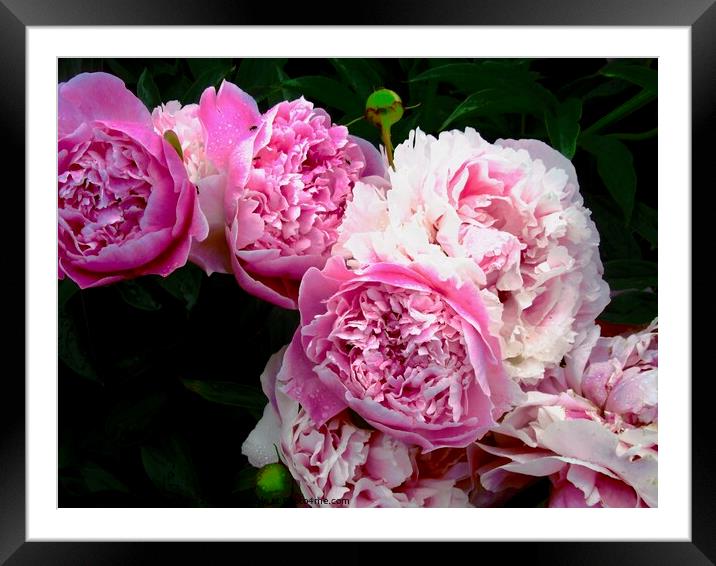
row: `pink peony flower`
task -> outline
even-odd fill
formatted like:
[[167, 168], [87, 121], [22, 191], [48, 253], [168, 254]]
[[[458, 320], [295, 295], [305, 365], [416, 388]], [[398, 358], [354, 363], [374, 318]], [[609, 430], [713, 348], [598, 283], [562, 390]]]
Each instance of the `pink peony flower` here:
[[183, 106], [177, 101], [171, 101], [155, 108], [152, 113], [152, 119], [155, 131], [162, 135], [171, 130], [176, 134], [181, 146], [185, 166], [191, 183], [198, 184], [204, 178], [217, 172], [211, 161], [206, 157], [203, 128], [198, 116], [199, 107], [196, 103]]
[[[259, 467], [277, 461], [275, 446], [310, 506], [357, 507], [451, 507], [468, 506], [466, 493], [456, 487], [449, 473], [454, 463], [450, 460], [438, 463], [428, 456], [423, 457], [417, 447], [411, 447], [383, 433], [354, 422], [347, 411], [342, 412], [318, 426], [296, 401], [284, 394], [282, 390], [286, 385], [280, 378], [288, 374], [281, 370], [285, 360], [285, 348], [270, 359], [261, 378], [263, 388], [270, 401], [266, 407], [262, 418], [242, 446], [242, 453], [246, 455], [252, 465]], [[347, 504], [343, 502], [337, 503], [332, 500], [348, 500]]]
[[461, 131], [442, 132], [437, 139], [418, 130], [395, 149], [394, 171], [390, 171], [390, 189], [361, 182], [355, 187], [353, 200], [348, 205], [334, 253], [344, 256], [352, 268], [388, 261], [406, 263], [425, 257], [454, 259], [452, 271], [471, 279], [480, 287], [490, 292], [498, 306], [494, 328], [500, 337], [505, 365], [511, 376], [530, 384], [542, 379], [545, 368], [556, 366], [570, 349], [578, 334], [589, 328], [609, 300], [598, 252], [599, 236], [580, 195], [575, 170], [569, 161], [544, 143], [534, 140], [498, 140], [494, 145], [485, 141], [471, 128]]
[[309, 269], [303, 279], [299, 297], [301, 324], [288, 348], [281, 371], [293, 377], [287, 384], [286, 393], [301, 403], [312, 420], [320, 426], [348, 407], [378, 429], [406, 443], [417, 444], [427, 452], [442, 447], [464, 447], [483, 435], [520, 395], [519, 388], [507, 378], [500, 361], [499, 342], [489, 332], [487, 324], [488, 315], [473, 284], [442, 279], [433, 267], [416, 263], [408, 266], [380, 262], [357, 272], [348, 270], [340, 258], [332, 257], [322, 271]]
[[[216, 245], [206, 252], [214, 259], [203, 261], [212, 271], [232, 271], [243, 288], [261, 298], [287, 308], [295, 308], [300, 280], [308, 267], [323, 267], [337, 238], [337, 230], [355, 182], [366, 175], [383, 175], [384, 167], [376, 149], [366, 142], [349, 136], [346, 127], [334, 125], [327, 113], [303, 99], [279, 103], [261, 116], [255, 101], [233, 84], [224, 82], [217, 93], [213, 88], [207, 89], [201, 97], [198, 114], [204, 128], [206, 153], [223, 176], [206, 191], [200, 190], [203, 208], [223, 211], [221, 232], [225, 239], [209, 237]], [[209, 214], [210, 224], [220, 226]]]
[[121, 79], [104, 73], [83, 73], [58, 86], [58, 233], [59, 277], [67, 275], [83, 288], [102, 285], [147, 274], [167, 275], [186, 263], [192, 239], [204, 239], [209, 228], [199, 208], [196, 192], [175, 150], [153, 130], [150, 114], [139, 99], [126, 89]]
[[483, 488], [496, 493], [528, 481], [528, 477], [549, 476], [554, 486], [549, 504], [558, 507], [622, 507], [657, 506], [658, 433], [657, 370], [657, 320], [645, 330], [626, 337], [598, 338], [598, 332], [589, 334], [568, 357], [565, 369], [555, 367], [539, 385], [550, 392], [530, 391], [527, 402], [508, 413], [494, 431], [501, 442], [479, 445], [483, 450], [499, 458], [476, 470]]

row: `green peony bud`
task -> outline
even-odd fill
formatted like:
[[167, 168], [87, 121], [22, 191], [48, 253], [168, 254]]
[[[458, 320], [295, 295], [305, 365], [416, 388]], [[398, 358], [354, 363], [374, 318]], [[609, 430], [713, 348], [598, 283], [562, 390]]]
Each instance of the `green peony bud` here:
[[390, 131], [391, 126], [397, 122], [402, 118], [404, 111], [403, 103], [398, 94], [391, 90], [383, 88], [376, 91], [371, 94], [366, 101], [365, 118], [381, 130], [381, 136], [386, 152], [389, 164], [392, 166], [393, 162], [393, 149]]
[[256, 493], [259, 499], [265, 502], [272, 503], [280, 502], [289, 497], [292, 490], [292, 478], [287, 468], [282, 463], [278, 462], [266, 465], [259, 470], [256, 477]]
[[368, 121], [379, 127], [389, 127], [397, 122], [402, 118], [404, 110], [402, 101], [398, 94], [391, 90], [387, 89], [379, 89], [371, 94], [366, 101], [365, 116]]

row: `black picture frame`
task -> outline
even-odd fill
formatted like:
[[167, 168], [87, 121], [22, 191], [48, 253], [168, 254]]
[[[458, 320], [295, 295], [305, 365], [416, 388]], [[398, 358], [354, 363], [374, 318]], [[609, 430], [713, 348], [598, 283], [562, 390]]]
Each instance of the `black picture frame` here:
[[[104, 0], [0, 0], [0, 65], [2, 81], [0, 105], [5, 140], [11, 142], [3, 155], [11, 176], [4, 190], [15, 192], [11, 216], [22, 224], [12, 232], [24, 234], [25, 206], [16, 187], [24, 187], [25, 117], [27, 111], [25, 85], [25, 35], [27, 26], [106, 25], [316, 25], [363, 25], [367, 24], [434, 25], [687, 26], [692, 30], [692, 185], [712, 194], [712, 131], [716, 93], [716, 8], [714, 0], [543, 0], [538, 3], [529, 0], [443, 1], [438, 2], [395, 0], [374, 5], [365, 4], [349, 18], [324, 1], [312, 2], [303, 15], [281, 10], [267, 11], [264, 4], [233, 0], [214, 0], [210, 3], [185, 0], [125, 0], [117, 3]], [[177, 545], [170, 543], [25, 543], [25, 390], [20, 375], [24, 375], [24, 356], [18, 371], [9, 367], [18, 354], [7, 355], [0, 414], [0, 562], [13, 566], [28, 564], [128, 564], [169, 562], [175, 552], [182, 563], [215, 563], [214, 556], [230, 546], [199, 543]], [[692, 380], [692, 542], [495, 543], [498, 556], [509, 557], [508, 564], [520, 561], [557, 564], [713, 564], [716, 559], [716, 493], [710, 439], [714, 379], [706, 373]], [[30, 302], [24, 275], [25, 251], [16, 235], [5, 251], [6, 281], [12, 286], [4, 301], [6, 307], [20, 305], [19, 296]], [[363, 564], [375, 554], [368, 546], [351, 543], [352, 548], [333, 555], [333, 559]], [[7, 353], [25, 351], [25, 333], [14, 329], [5, 333]], [[682, 330], [692, 333], [692, 352], [708, 351], [709, 332], [696, 333], [695, 328]], [[238, 561], [245, 551], [232, 546], [229, 551]], [[695, 252], [691, 257], [703, 257], [700, 242], [694, 240]], [[696, 278], [691, 292], [697, 297], [699, 284], [709, 284]], [[273, 558], [283, 549], [274, 545], [268, 554]], [[288, 549], [297, 558], [306, 551]], [[697, 210], [710, 210], [701, 200]], [[311, 553], [320, 551], [313, 543]]]

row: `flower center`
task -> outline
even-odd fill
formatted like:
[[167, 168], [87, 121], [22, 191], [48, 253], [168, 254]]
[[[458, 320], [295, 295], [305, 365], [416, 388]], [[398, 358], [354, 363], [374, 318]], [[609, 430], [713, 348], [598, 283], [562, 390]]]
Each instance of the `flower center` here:
[[72, 161], [67, 169], [58, 176], [58, 205], [80, 251], [86, 255], [96, 255], [107, 245], [133, 238], [140, 232], [140, 224], [153, 186], [146, 171], [150, 158], [121, 134], [97, 131], [93, 139], [74, 148]]
[[404, 289], [382, 284], [366, 284], [355, 292], [338, 294], [328, 301], [328, 309], [337, 315], [329, 339], [333, 345], [323, 362], [339, 374], [345, 386], [358, 398], [369, 398], [392, 410], [396, 410], [425, 423], [450, 421], [457, 422], [468, 408], [466, 390], [474, 381], [474, 369], [466, 361], [468, 357], [462, 331], [462, 320], [442, 298], [431, 293]]

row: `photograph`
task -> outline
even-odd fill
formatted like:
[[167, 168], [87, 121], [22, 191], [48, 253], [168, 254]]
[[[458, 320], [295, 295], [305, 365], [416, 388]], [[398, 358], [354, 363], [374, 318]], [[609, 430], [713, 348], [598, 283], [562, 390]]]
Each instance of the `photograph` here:
[[658, 369], [658, 57], [328, 58], [57, 58], [57, 508], [436, 508], [658, 508]]

